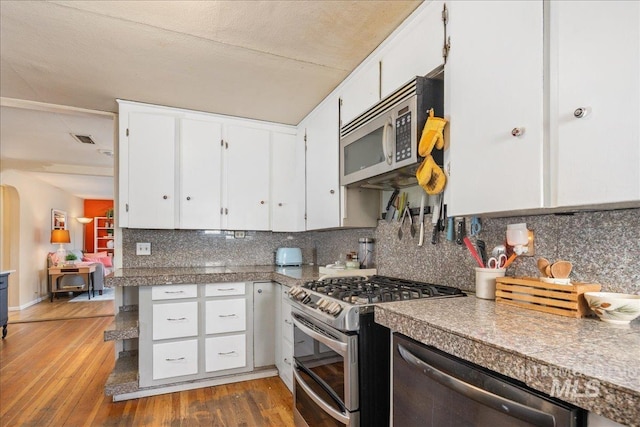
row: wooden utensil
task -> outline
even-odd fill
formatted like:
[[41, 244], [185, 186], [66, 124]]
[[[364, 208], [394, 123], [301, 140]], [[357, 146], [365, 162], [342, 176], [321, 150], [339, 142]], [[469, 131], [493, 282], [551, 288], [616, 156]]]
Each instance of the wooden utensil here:
[[537, 266], [540, 272], [546, 277], [548, 277], [548, 275], [546, 271], [547, 266], [551, 265], [550, 264], [550, 262], [545, 258], [539, 258], [537, 261]]
[[544, 275], [545, 273], [546, 277], [548, 277], [552, 278], [553, 276], [551, 270], [551, 264], [550, 264], [545, 267]]
[[571, 272], [572, 268], [572, 263], [568, 261], [560, 260], [551, 265], [551, 272], [554, 278], [568, 278]]

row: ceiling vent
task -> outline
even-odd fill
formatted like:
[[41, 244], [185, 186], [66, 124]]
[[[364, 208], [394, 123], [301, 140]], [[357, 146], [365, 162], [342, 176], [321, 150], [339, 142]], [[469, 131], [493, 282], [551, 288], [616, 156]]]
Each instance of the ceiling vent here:
[[91, 144], [95, 145], [95, 142], [90, 135], [83, 135], [75, 134], [71, 134], [75, 140], [76, 139], [79, 142], [85, 144]]

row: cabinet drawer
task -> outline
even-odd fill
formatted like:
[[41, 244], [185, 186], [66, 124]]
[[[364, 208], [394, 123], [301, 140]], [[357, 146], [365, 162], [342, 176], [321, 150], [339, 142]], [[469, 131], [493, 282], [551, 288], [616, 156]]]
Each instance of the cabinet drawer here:
[[198, 302], [186, 302], [182, 303], [153, 304], [153, 340], [194, 336], [198, 335]]
[[214, 334], [246, 330], [246, 301], [243, 297], [242, 299], [230, 299], [206, 301], [206, 324], [205, 328], [206, 334]]
[[198, 370], [198, 343], [196, 339], [178, 342], [155, 344], [153, 346], [153, 379], [155, 380], [174, 377], [197, 374]]
[[245, 294], [245, 282], [233, 282], [231, 283], [227, 283], [207, 284], [205, 288], [205, 296], [210, 297], [241, 295]]
[[291, 318], [291, 306], [287, 303], [282, 303], [281, 313], [282, 331], [283, 339], [293, 343], [293, 324]]
[[152, 287], [152, 300], [163, 300], [174, 299], [193, 298], [197, 297], [197, 285], [161, 285]]
[[292, 344], [286, 341], [283, 341], [282, 346], [282, 363], [278, 364], [281, 368], [279, 371], [279, 375], [282, 380], [286, 384], [290, 391], [293, 391], [293, 349]]
[[209, 372], [225, 370], [244, 367], [246, 366], [246, 335], [243, 334], [228, 336], [207, 338], [205, 341], [205, 355], [206, 353], [205, 368], [208, 373]]

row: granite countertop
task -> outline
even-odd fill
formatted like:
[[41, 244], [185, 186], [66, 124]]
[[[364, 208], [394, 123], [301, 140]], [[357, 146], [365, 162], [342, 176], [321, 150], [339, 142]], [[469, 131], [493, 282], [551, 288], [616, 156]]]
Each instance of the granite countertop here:
[[290, 286], [298, 284], [302, 281], [316, 280], [319, 276], [318, 266], [284, 267], [279, 267], [272, 265], [259, 265], [257, 266], [226, 266], [204, 267], [154, 268], [128, 268], [118, 269], [105, 278], [105, 285], [109, 287], [120, 286], [146, 286], [166, 284], [194, 284], [243, 281], [275, 281]]
[[575, 319], [507, 306], [476, 298], [471, 293], [469, 297], [387, 303], [375, 306], [375, 321], [418, 341], [525, 383], [530, 387], [627, 425], [640, 427], [640, 323], [637, 319], [628, 325], [612, 325], [595, 318]]

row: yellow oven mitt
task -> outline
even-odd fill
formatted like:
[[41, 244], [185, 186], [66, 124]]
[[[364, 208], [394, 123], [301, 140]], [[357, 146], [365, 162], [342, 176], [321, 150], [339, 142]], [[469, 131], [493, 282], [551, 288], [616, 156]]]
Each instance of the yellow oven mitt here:
[[428, 155], [419, 167], [416, 173], [416, 177], [418, 182], [429, 195], [433, 195], [441, 193], [444, 190], [446, 182], [446, 175], [440, 167], [434, 160], [432, 156]]
[[418, 151], [421, 157], [425, 157], [429, 155], [435, 146], [438, 149], [442, 149], [444, 146], [443, 130], [447, 122], [444, 118], [434, 117], [434, 112], [433, 108], [429, 112], [429, 116], [424, 127], [419, 144]]

